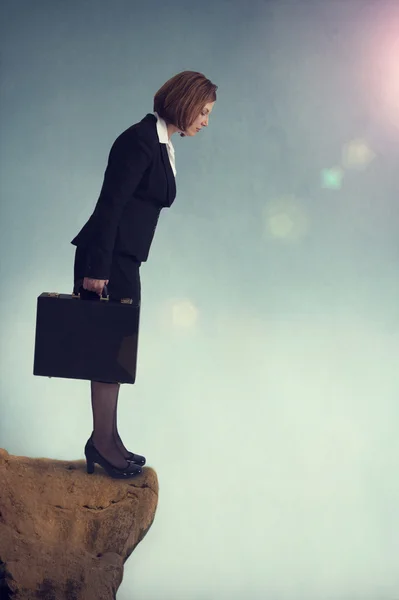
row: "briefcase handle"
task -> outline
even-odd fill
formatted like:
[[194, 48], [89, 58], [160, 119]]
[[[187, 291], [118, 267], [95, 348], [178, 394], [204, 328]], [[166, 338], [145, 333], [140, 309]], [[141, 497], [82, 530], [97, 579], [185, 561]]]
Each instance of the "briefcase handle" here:
[[[104, 284], [101, 296], [100, 295], [100, 300], [103, 300], [108, 301], [109, 297], [107, 285], [105, 284]], [[79, 295], [80, 297], [80, 294]]]
[[[109, 299], [108, 288], [106, 284], [104, 284], [101, 297], [100, 296], [100, 300], [103, 300], [108, 301]], [[120, 302], [123, 304], [131, 304], [133, 303], [133, 299], [131, 298], [121, 298]], [[80, 294], [74, 294], [73, 292], [72, 297], [76, 298], [80, 298]]]
[[[108, 300], [109, 298], [108, 289], [106, 284], [104, 284], [101, 297], [99, 298], [102, 300]], [[72, 295], [72, 297], [75, 298], [80, 299], [80, 292], [76, 293], [73, 290]], [[57, 296], [60, 294], [55, 293], [54, 294], [50, 294], [53, 295]], [[83, 282], [80, 282], [80, 287], [81, 287]]]

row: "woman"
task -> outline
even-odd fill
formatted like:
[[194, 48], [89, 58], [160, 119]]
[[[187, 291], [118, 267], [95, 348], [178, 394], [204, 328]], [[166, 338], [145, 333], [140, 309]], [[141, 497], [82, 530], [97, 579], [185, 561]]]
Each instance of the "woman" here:
[[[74, 292], [84, 298], [100, 299], [106, 284], [110, 302], [128, 298], [140, 308], [141, 291], [139, 270], [142, 262], [147, 260], [160, 212], [164, 207], [170, 207], [176, 197], [174, 149], [170, 138], [178, 131], [181, 137], [194, 136], [207, 124], [216, 99], [217, 87], [200, 72], [184, 71], [171, 78], [159, 89], [154, 98], [154, 111], [122, 133], [116, 140], [111, 149], [100, 195], [92, 215], [80, 232], [71, 242], [76, 248], [74, 270]], [[88, 474], [94, 472], [94, 463], [101, 465], [110, 476], [116, 478], [129, 478], [141, 473], [146, 458], [128, 451], [120, 438], [117, 427], [117, 406], [120, 384], [97, 381], [91, 381], [91, 397], [93, 417], [93, 431], [85, 447]]]

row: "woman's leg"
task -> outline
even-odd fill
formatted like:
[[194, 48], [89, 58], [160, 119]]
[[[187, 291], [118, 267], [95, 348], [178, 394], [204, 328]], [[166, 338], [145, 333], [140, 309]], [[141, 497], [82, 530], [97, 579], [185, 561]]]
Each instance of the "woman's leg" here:
[[130, 453], [126, 448], [123, 443], [119, 435], [119, 433], [117, 427], [117, 413], [118, 395], [117, 398], [115, 405], [113, 417], [113, 435], [114, 441], [118, 449], [121, 454], [125, 459], [129, 457]]
[[[113, 465], [119, 468], [125, 468], [129, 465], [114, 440], [114, 421], [119, 392], [120, 383], [109, 383], [97, 381], [91, 381], [91, 399], [93, 419], [93, 427], [92, 440], [94, 445], [100, 454]], [[81, 293], [82, 298], [99, 299], [97, 294], [82, 289], [83, 280], [86, 274], [86, 253], [84, 248], [77, 247], [75, 252], [74, 271], [74, 294]]]
[[115, 440], [114, 433], [118, 397], [120, 387], [120, 383], [108, 383], [96, 381], [91, 381], [91, 393], [93, 420], [93, 429], [92, 440], [95, 447], [102, 456], [115, 467], [120, 468], [127, 468], [129, 464], [123, 455], [128, 451], [121, 452]]
[[[117, 429], [117, 406], [120, 387], [120, 383], [107, 383], [99, 381], [91, 381], [91, 398], [93, 418], [93, 429], [92, 440], [94, 445], [100, 454], [113, 465], [119, 468], [127, 468], [128, 463], [125, 457], [129, 456], [129, 452], [123, 444]], [[140, 305], [141, 293], [141, 288], [139, 268], [141, 264], [132, 257], [124, 255], [114, 255], [111, 267], [111, 271], [108, 288], [109, 297], [110, 301], [119, 301], [123, 297], [132, 298], [134, 303]], [[84, 248], [76, 247], [74, 270], [74, 293], [80, 292], [82, 296], [97, 298], [97, 294], [81, 289], [86, 269], [86, 254]]]
[[[117, 255], [113, 261], [111, 269], [110, 285], [108, 286], [110, 301], [120, 301], [120, 298], [131, 298], [133, 303], [139, 308], [137, 314], [139, 320], [139, 314], [141, 299], [141, 287], [140, 274], [139, 270], [141, 263], [135, 260], [134, 257], [127, 255]], [[122, 441], [119, 434], [117, 424], [117, 414], [118, 394], [114, 405], [113, 422], [113, 436], [115, 444], [122, 456], [126, 459], [131, 453], [127, 450]]]

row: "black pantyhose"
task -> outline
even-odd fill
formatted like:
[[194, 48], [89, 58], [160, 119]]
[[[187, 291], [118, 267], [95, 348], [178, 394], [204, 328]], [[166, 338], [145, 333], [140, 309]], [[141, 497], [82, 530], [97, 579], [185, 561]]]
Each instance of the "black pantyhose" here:
[[117, 429], [117, 406], [120, 384], [118, 383], [107, 383], [96, 381], [91, 381], [91, 392], [93, 419], [93, 429], [92, 440], [95, 447], [102, 456], [115, 467], [120, 468], [127, 468], [129, 465], [125, 457], [128, 453], [119, 436]]
[[129, 457], [129, 452], [124, 445], [119, 435], [119, 433], [117, 427], [117, 409], [118, 399], [119, 393], [117, 396], [115, 407], [113, 425], [113, 436], [117, 446], [121, 454], [123, 455], [125, 459]]

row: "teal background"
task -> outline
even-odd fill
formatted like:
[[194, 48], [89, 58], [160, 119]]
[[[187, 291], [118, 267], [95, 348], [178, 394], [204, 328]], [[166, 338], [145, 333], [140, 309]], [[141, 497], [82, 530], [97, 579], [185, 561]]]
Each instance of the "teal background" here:
[[399, 32], [399, 5], [386, 1], [266, 1], [170, 2], [5, 0], [0, 4], [0, 114], [1, 388], [0, 445], [13, 454], [69, 460], [83, 458], [83, 449], [92, 427], [89, 383], [33, 377], [36, 298], [44, 291], [72, 292], [74, 247], [69, 244], [96, 206], [110, 145], [121, 132], [153, 110], [153, 95], [166, 80], [182, 70], [199, 70], [220, 87], [208, 128], [193, 138], [171, 137], [176, 151], [177, 197], [171, 209], [163, 210], [148, 261], [142, 267], [142, 310], [137, 384], [120, 388], [119, 428], [126, 447], [145, 456], [160, 478], [159, 506], [153, 527], [126, 564], [117, 600], [321, 600], [395, 600], [399, 597], [398, 354], [398, 156], [399, 92], [396, 67]]

